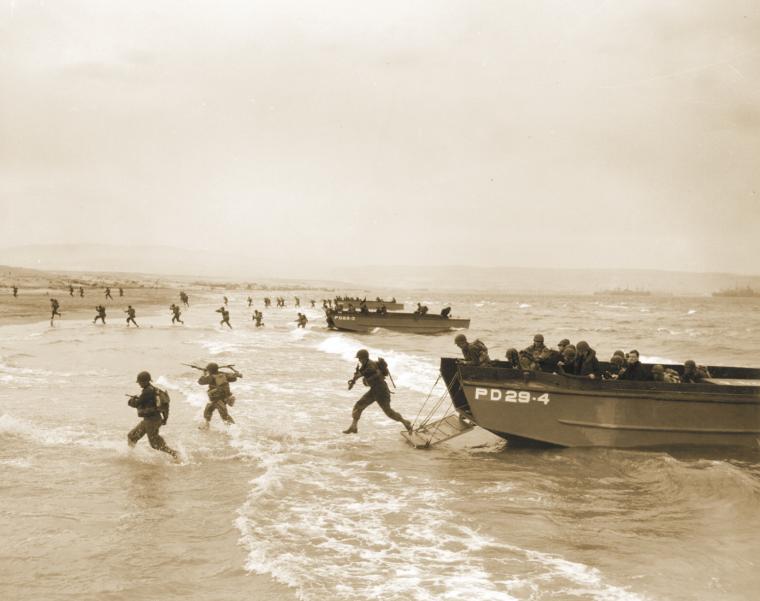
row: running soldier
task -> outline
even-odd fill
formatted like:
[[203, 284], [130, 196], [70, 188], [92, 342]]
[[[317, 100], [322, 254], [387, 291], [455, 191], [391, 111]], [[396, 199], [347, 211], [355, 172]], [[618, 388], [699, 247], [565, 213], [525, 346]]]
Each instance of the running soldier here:
[[172, 319], [172, 324], [178, 322], [184, 324], [183, 320], [181, 320], [181, 314], [180, 307], [174, 303], [169, 307], [173, 314]]
[[120, 287], [118, 288], [119, 292], [119, 296], [122, 297], [124, 296], [124, 292], [122, 287]]
[[50, 325], [53, 326], [55, 316], [61, 317], [61, 313], [59, 311], [59, 302], [54, 297], [50, 299], [51, 308], [51, 312]]
[[169, 413], [169, 405], [168, 394], [155, 388], [151, 383], [151, 376], [146, 370], [137, 374], [137, 382], [142, 389], [141, 394], [132, 396], [128, 399], [128, 405], [138, 410], [138, 416], [143, 420], [127, 434], [129, 447], [133, 447], [147, 433], [151, 447], [166, 453], [177, 459], [177, 453], [169, 447], [159, 433], [160, 426], [167, 424]]
[[242, 374], [231, 366], [226, 366], [231, 369], [233, 373], [220, 372], [218, 364], [211, 362], [206, 367], [203, 374], [198, 380], [198, 384], [203, 385], [208, 385], [208, 395], [209, 401], [204, 409], [203, 415], [205, 423], [201, 428], [208, 429], [214, 411], [217, 411], [225, 423], [230, 424], [235, 424], [234, 420], [229, 414], [227, 410], [227, 406], [234, 406], [235, 397], [231, 393], [229, 382], [235, 382], [238, 378], [242, 378]]
[[254, 313], [253, 318], [255, 321], [255, 326], [258, 328], [264, 326], [264, 325], [262, 321], [263, 317], [263, 313], [255, 309]]
[[180, 294], [180, 299], [183, 304], [185, 307], [189, 307], [189, 298], [187, 294], [183, 291], [181, 291]]
[[303, 314], [299, 312], [298, 317], [296, 321], [298, 325], [296, 326], [299, 328], [305, 328], [306, 324], [308, 323], [308, 321], [307, 317]]
[[105, 319], [106, 317], [106, 309], [103, 305], [99, 305], [95, 307], [95, 309], [97, 313], [93, 321], [94, 325], [100, 318], [104, 326], [106, 323]]
[[247, 299], [248, 308], [249, 307], [251, 307], [253, 300], [251, 296], [250, 295]]
[[17, 298], [18, 294], [18, 287], [15, 285], [13, 285], [12, 288], [12, 293], [14, 298]]
[[69, 293], [70, 297], [74, 297], [74, 289], [73, 285], [69, 285]]
[[79, 288], [79, 294], [80, 298], [83, 298], [84, 296], [84, 289], [81, 285]]
[[216, 310], [217, 313], [221, 313], [222, 317], [222, 320], [220, 321], [220, 325], [224, 325], [225, 324], [231, 329], [233, 328], [232, 327], [229, 321], [229, 311], [224, 307], [219, 307], [221, 308]]
[[128, 305], [128, 309], [124, 311], [127, 315], [126, 322], [128, 328], [132, 322], [136, 327], [140, 327], [135, 320], [136, 312], [134, 308], [130, 305]]
[[360, 349], [356, 354], [359, 364], [352, 379], [348, 381], [348, 389], [351, 390], [358, 379], [361, 378], [364, 384], [370, 388], [355, 404], [352, 411], [352, 424], [342, 433], [349, 434], [358, 432], [357, 426], [363, 411], [376, 401], [385, 414], [390, 418], [403, 424], [407, 431], [412, 432], [412, 424], [391, 408], [390, 390], [384, 378], [391, 376], [386, 364], [382, 359], [377, 362], [369, 360], [369, 352], [365, 349]]
[[108, 299], [113, 299], [112, 294], [111, 296], [111, 291], [110, 287], [106, 287], [105, 292], [105, 298]]

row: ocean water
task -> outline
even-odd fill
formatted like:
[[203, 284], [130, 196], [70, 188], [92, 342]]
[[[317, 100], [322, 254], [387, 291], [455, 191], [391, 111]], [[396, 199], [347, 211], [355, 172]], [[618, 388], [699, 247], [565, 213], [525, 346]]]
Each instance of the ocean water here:
[[[306, 330], [295, 329], [295, 308], [264, 310], [266, 328], [255, 329], [242, 294], [230, 295], [233, 331], [219, 328], [216, 299], [205, 298], [184, 313], [185, 326], [172, 326], [168, 315], [137, 315], [141, 329], [126, 328], [121, 318], [104, 327], [81, 321], [0, 326], [0, 598], [9, 600], [302, 599], [462, 600], [561, 599], [629, 600], [758, 599], [760, 575], [760, 452], [701, 449], [665, 453], [607, 449], [509, 449], [499, 438], [477, 430], [430, 451], [412, 450], [399, 435], [400, 427], [374, 406], [364, 412], [357, 436], [342, 435], [361, 386], [346, 391], [359, 347], [386, 358], [396, 381], [393, 407], [411, 420], [445, 393], [436, 379], [439, 356], [456, 356], [453, 335], [417, 336], [383, 332], [355, 335], [327, 331], [319, 310], [302, 309], [311, 320]], [[589, 341], [605, 360], [615, 350], [636, 348], [650, 359], [760, 367], [760, 306], [750, 299], [554, 297], [423, 293], [420, 299], [436, 310], [451, 302], [455, 314], [473, 318], [468, 336], [482, 338], [496, 359], [509, 347], [525, 348], [540, 331], [551, 345], [563, 338]], [[161, 435], [182, 454], [179, 464], [152, 450], [145, 439], [129, 451], [125, 434], [139, 421], [123, 395], [136, 393], [135, 375], [145, 368], [172, 394], [172, 413]], [[234, 385], [236, 426], [224, 427], [216, 415], [209, 431], [198, 430], [206, 397], [195, 372], [180, 363], [235, 363], [245, 377]]]

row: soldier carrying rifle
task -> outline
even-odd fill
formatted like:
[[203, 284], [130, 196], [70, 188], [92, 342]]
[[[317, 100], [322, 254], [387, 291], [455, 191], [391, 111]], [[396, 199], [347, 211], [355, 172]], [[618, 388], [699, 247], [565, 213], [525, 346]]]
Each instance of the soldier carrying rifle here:
[[391, 408], [390, 391], [384, 377], [391, 377], [386, 362], [381, 358], [376, 362], [369, 359], [369, 352], [365, 349], [360, 349], [356, 354], [359, 363], [352, 379], [348, 380], [348, 390], [352, 389], [359, 377], [369, 389], [356, 403], [352, 411], [352, 424], [342, 433], [349, 434], [358, 432], [357, 425], [363, 411], [376, 401], [385, 414], [390, 418], [403, 424], [407, 431], [412, 432], [412, 424]]
[[206, 422], [201, 429], [208, 429], [214, 411], [217, 411], [226, 424], [235, 424], [234, 419], [228, 414], [227, 406], [234, 406], [235, 398], [230, 389], [229, 382], [235, 382], [238, 378], [242, 378], [242, 374], [231, 365], [221, 366], [229, 369], [233, 372], [222, 372], [218, 364], [211, 362], [204, 368], [193, 365], [185, 364], [191, 367], [203, 371], [203, 375], [198, 380], [199, 385], [208, 385], [208, 395], [209, 401], [204, 409], [203, 415]]

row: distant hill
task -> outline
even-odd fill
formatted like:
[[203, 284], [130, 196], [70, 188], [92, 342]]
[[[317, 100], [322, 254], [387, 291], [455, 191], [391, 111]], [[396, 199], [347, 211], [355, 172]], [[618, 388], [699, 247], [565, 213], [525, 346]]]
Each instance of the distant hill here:
[[102, 272], [117, 272], [128, 273], [224, 276], [239, 275], [244, 276], [246, 270], [253, 271], [250, 267], [246, 268], [246, 260], [229, 254], [182, 249], [165, 246], [88, 245], [30, 245], [0, 249], [0, 264], [55, 271]]
[[276, 282], [289, 286], [301, 282], [309, 286], [317, 285], [337, 289], [361, 288], [372, 294], [402, 289], [469, 290], [530, 293], [577, 293], [586, 294], [619, 288], [649, 291], [653, 294], [706, 295], [721, 289], [749, 286], [760, 290], [760, 276], [647, 270], [575, 269], [535, 269], [511, 267], [435, 266], [373, 266], [347, 267], [307, 264], [293, 259], [290, 263], [277, 265], [228, 253], [191, 250], [159, 246], [94, 245], [31, 245], [0, 249], [0, 264], [64, 273], [79, 272], [127, 273], [160, 276], [179, 276], [203, 279], [215, 278], [243, 282]]

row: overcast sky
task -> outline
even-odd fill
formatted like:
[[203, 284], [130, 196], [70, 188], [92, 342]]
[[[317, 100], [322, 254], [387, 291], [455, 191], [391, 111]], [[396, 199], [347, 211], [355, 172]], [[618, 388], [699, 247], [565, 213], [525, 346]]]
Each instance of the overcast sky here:
[[144, 2], [0, 0], [0, 246], [66, 242], [152, 244], [235, 252], [269, 264], [444, 264], [652, 268], [759, 273], [760, 244], [760, 4], [756, 1], [653, 0], [649, 2], [549, 1], [336, 1]]

